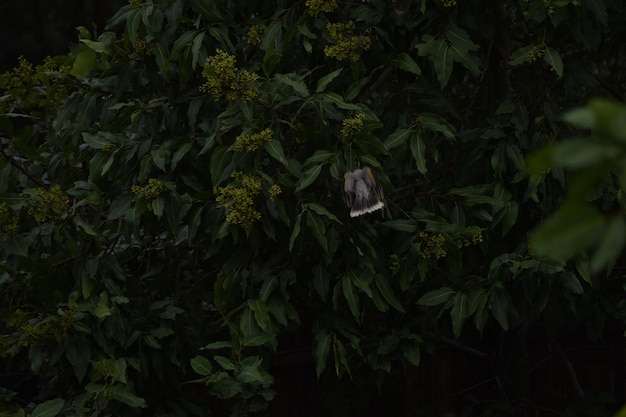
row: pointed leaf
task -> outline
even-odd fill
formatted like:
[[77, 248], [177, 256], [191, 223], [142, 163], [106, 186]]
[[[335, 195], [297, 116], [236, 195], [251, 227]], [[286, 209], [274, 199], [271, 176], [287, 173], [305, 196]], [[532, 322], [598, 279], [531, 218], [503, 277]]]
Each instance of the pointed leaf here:
[[376, 274], [374, 278], [376, 286], [385, 300], [393, 307], [397, 310], [401, 312], [406, 312], [402, 305], [400, 301], [396, 298], [394, 294], [391, 286], [388, 281], [386, 277], [381, 274]]
[[318, 177], [321, 171], [322, 166], [321, 164], [312, 167], [303, 173], [302, 177], [301, 177], [298, 185], [295, 190], [295, 192], [301, 191], [313, 183]]
[[134, 408], [138, 407], [143, 408], [148, 407], [144, 399], [135, 395], [129, 391], [128, 387], [124, 385], [115, 385], [109, 388], [109, 390], [112, 398]]
[[494, 317], [499, 323], [503, 330], [508, 330], [508, 308], [509, 302], [506, 293], [502, 290], [496, 290], [491, 293], [490, 299], [489, 301], [491, 310]]
[[404, 52], [401, 52], [398, 56], [398, 68], [404, 71], [413, 73], [418, 76], [420, 76], [422, 72], [418, 65], [411, 56]]
[[281, 142], [273, 138], [271, 141], [265, 143], [264, 148], [269, 155], [280, 162], [286, 166], [287, 162]]
[[463, 325], [469, 316], [468, 302], [468, 298], [466, 294], [462, 293], [457, 293], [454, 298], [452, 306], [450, 313], [453, 327], [453, 332], [456, 337], [459, 337], [461, 333]]
[[456, 292], [452, 289], [448, 287], [443, 287], [438, 289], [430, 291], [420, 297], [416, 303], [423, 306], [434, 306], [446, 303]]
[[293, 248], [296, 239], [300, 232], [301, 227], [302, 213], [301, 213], [296, 217], [296, 221], [293, 228], [289, 243], [289, 251], [291, 252]]
[[329, 83], [333, 80], [342, 72], [343, 68], [338, 68], [338, 69], [327, 75], [320, 78], [317, 84], [316, 92], [319, 93], [324, 91]]
[[30, 415], [32, 417], [54, 417], [59, 414], [65, 403], [65, 400], [59, 398], [50, 400], [40, 404], [34, 409]]
[[411, 137], [410, 146], [411, 151], [417, 166], [418, 171], [423, 174], [426, 174], [427, 170], [425, 155], [425, 144], [421, 136], [415, 131]]
[[324, 370], [326, 366], [327, 359], [331, 344], [332, 340], [332, 335], [324, 328], [316, 337], [316, 346], [314, 354], [315, 358], [316, 366], [316, 372], [318, 379]]
[[320, 244], [324, 251], [324, 252], [328, 252], [328, 248], [327, 241], [325, 235], [325, 228], [322, 220], [317, 214], [307, 210], [306, 222], [308, 227], [311, 231], [313, 235]]
[[357, 321], [360, 322], [359, 298], [355, 291], [354, 287], [351, 282], [349, 278], [343, 278], [342, 281], [343, 294], [348, 303], [348, 307]]
[[212, 370], [212, 366], [209, 360], [202, 356], [198, 355], [191, 359], [191, 366], [194, 371], [198, 374], [203, 376], [207, 376], [211, 374]]
[[549, 64], [560, 78], [563, 74], [563, 64], [560, 56], [558, 52], [554, 49], [546, 46], [544, 50], [544, 60]]
[[410, 128], [400, 128], [388, 136], [384, 143], [386, 148], [390, 150], [400, 146], [407, 143], [412, 134], [414, 130]]

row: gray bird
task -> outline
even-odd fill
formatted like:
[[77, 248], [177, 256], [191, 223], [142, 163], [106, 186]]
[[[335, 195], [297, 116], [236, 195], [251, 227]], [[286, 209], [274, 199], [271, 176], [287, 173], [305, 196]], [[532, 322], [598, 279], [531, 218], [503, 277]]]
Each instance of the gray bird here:
[[381, 209], [385, 205], [381, 200], [381, 189], [375, 178], [373, 173], [369, 167], [365, 166], [361, 169], [358, 169], [352, 172], [346, 172], [344, 175], [344, 193], [345, 201], [351, 209], [350, 216], [355, 217]]

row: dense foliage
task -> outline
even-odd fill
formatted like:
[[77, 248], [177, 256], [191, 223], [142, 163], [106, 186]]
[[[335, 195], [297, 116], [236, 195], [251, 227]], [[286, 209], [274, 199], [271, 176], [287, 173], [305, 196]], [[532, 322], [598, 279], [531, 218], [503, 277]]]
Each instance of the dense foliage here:
[[[497, 344], [496, 374], [505, 376], [493, 399], [511, 403], [522, 400], [514, 363], [527, 333], [546, 334], [556, 344], [560, 335], [584, 329], [591, 341], [603, 336], [608, 325], [623, 326], [626, 318], [620, 256], [625, 237], [624, 198], [626, 109], [606, 100], [560, 116], [596, 95], [621, 100], [626, 79], [623, 50], [625, 6], [621, 0], [537, 0], [504, 2], [469, 0], [278, 1], [130, 0], [98, 35], [82, 28], [70, 55], [50, 58], [38, 67], [25, 61], [0, 79], [0, 240], [1, 370], [16, 380], [36, 376], [38, 391], [30, 398], [11, 390], [1, 390], [6, 416], [213, 415], [229, 407], [235, 416], [263, 410], [274, 396], [270, 359], [294, 333], [308, 335], [318, 376], [329, 372], [356, 384], [381, 386], [392, 370], [419, 366], [422, 351], [434, 349], [443, 340], [477, 351], [486, 338]], [[372, 167], [385, 193], [385, 210], [352, 219], [342, 200], [343, 173], [364, 166]], [[476, 399], [471, 412], [481, 416], [494, 402]], [[528, 234], [566, 201], [542, 228]]]

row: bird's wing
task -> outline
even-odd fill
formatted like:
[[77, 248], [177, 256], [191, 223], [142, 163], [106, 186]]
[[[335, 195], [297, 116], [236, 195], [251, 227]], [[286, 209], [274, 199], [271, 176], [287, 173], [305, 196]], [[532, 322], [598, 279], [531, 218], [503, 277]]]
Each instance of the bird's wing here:
[[344, 199], [347, 205], [351, 207], [353, 202], [354, 194], [355, 179], [353, 173], [347, 171], [344, 175], [344, 184], [343, 188], [344, 194]]

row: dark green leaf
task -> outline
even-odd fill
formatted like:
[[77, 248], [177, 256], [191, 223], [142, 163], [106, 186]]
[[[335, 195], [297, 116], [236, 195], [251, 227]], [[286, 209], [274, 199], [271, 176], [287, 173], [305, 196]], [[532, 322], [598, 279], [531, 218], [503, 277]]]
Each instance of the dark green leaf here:
[[32, 412], [30, 415], [32, 417], [54, 417], [59, 414], [65, 403], [65, 400], [59, 398], [47, 401], [38, 405]]
[[401, 312], [406, 312], [402, 305], [400, 301], [396, 298], [394, 294], [391, 286], [388, 281], [386, 277], [380, 274], [376, 274], [374, 278], [377, 287], [384, 299], [393, 307], [397, 310]]
[[316, 366], [316, 372], [318, 379], [324, 370], [326, 366], [327, 359], [331, 344], [332, 340], [332, 335], [328, 332], [329, 331], [325, 329], [316, 335], [316, 345], [314, 353]]
[[257, 323], [261, 329], [266, 329], [269, 323], [269, 313], [267, 307], [263, 301], [259, 300], [249, 299], [247, 302], [249, 306], [254, 312], [255, 319]]
[[563, 64], [560, 56], [558, 52], [552, 48], [546, 46], [544, 50], [544, 59], [552, 68], [560, 78], [563, 74]]
[[294, 243], [300, 232], [301, 224], [302, 217], [303, 213], [299, 213], [296, 219], [293, 230], [292, 231], [289, 243], [289, 251], [291, 252], [293, 249]]
[[109, 388], [109, 390], [112, 398], [134, 408], [138, 407], [143, 408], [148, 407], [144, 399], [135, 395], [129, 391], [128, 387], [124, 385], [115, 385]]
[[415, 131], [410, 140], [410, 148], [413, 156], [416, 163], [417, 168], [422, 174], [426, 174], [427, 170], [425, 155], [425, 144], [423, 138]]
[[434, 306], [446, 303], [456, 292], [448, 287], [443, 287], [438, 289], [430, 291], [420, 297], [417, 302], [418, 305], [429, 306]]
[[608, 222], [606, 232], [600, 239], [599, 245], [592, 255], [590, 266], [592, 271], [598, 271], [603, 268], [610, 268], [623, 250], [626, 237], [626, 220], [622, 217], [618, 217]]
[[396, 220], [392, 220], [386, 221], [382, 223], [385, 227], [395, 230], [408, 233], [412, 233], [416, 231], [416, 226], [415, 221], [411, 220], [398, 219]]
[[212, 366], [209, 360], [202, 356], [198, 355], [191, 359], [191, 366], [194, 371], [198, 374], [204, 376], [211, 375], [212, 370]]
[[410, 55], [402, 51], [398, 56], [398, 66], [401, 70], [409, 72], [419, 76], [421, 75], [421, 70], [417, 64]]
[[303, 173], [301, 177], [297, 187], [296, 186], [295, 192], [301, 191], [313, 183], [318, 177], [321, 171], [322, 165], [317, 165], [312, 167]]
[[400, 128], [388, 136], [384, 143], [386, 148], [390, 150], [405, 144], [409, 142], [411, 136], [414, 132], [414, 130], [410, 128]]
[[327, 242], [325, 235], [325, 229], [324, 224], [321, 218], [317, 214], [307, 210], [306, 222], [307, 226], [311, 231], [313, 235], [320, 244], [325, 253], [328, 251], [328, 247]]
[[456, 337], [460, 337], [462, 329], [465, 322], [469, 316], [468, 299], [467, 295], [463, 293], [456, 293], [456, 294], [453, 300], [451, 311], [450, 311], [453, 328], [453, 332]]
[[270, 156], [285, 165], [287, 164], [287, 162], [282, 145], [278, 140], [272, 139], [272, 140], [264, 144], [264, 148]]
[[354, 317], [359, 323], [360, 321], [359, 298], [349, 278], [344, 278], [340, 281], [342, 282], [343, 294], [348, 304], [348, 306]]
[[339, 224], [343, 224], [335, 215], [331, 213], [325, 208], [319, 204], [315, 203], [309, 203], [308, 202], [307, 207], [313, 211], [318, 214], [326, 217], [329, 219], [334, 221]]
[[529, 247], [532, 252], [539, 256], [561, 259], [568, 259], [596, 243], [605, 231], [604, 221], [601, 215], [595, 210], [587, 205], [580, 203], [567, 203], [541, 225], [533, 231], [530, 237]]
[[338, 69], [320, 78], [317, 84], [316, 92], [319, 93], [323, 92], [326, 88], [329, 83], [333, 80], [342, 72], [343, 68], [338, 68]]
[[503, 330], [507, 331], [509, 326], [508, 321], [508, 311], [509, 301], [506, 292], [503, 290], [494, 290], [490, 296], [489, 303], [492, 313], [494, 317], [499, 323]]

